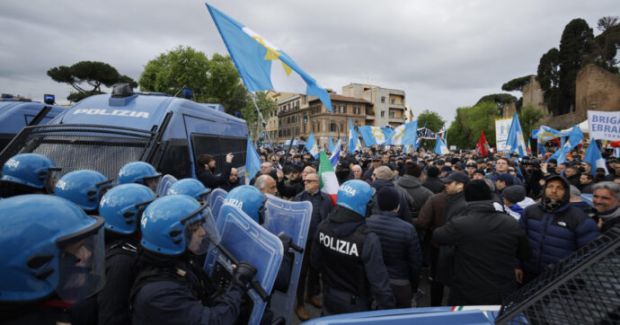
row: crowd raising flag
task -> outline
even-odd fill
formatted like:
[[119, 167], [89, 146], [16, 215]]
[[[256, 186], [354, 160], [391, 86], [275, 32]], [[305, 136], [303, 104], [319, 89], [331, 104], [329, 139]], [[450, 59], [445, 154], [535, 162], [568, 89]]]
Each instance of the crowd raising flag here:
[[506, 143], [509, 153], [518, 153], [522, 158], [527, 152], [527, 148], [525, 143], [522, 129], [519, 120], [518, 115], [515, 111], [512, 121], [507, 138]]
[[609, 173], [606, 167], [606, 162], [601, 153], [598, 147], [598, 145], [593, 138], [589, 145], [585, 154], [584, 161], [590, 164], [591, 168], [591, 173], [594, 177], [596, 174], [596, 168], [603, 168], [605, 172], [605, 175], [608, 175]]
[[366, 146], [369, 147], [373, 145], [382, 145], [386, 143], [386, 138], [384, 132], [381, 127], [375, 126], [363, 126], [358, 128]]
[[566, 161], [566, 157], [569, 152], [574, 148], [583, 140], [584, 134], [576, 124], [571, 130], [568, 137], [568, 141], [564, 141], [561, 148], [554, 153], [550, 158], [556, 159], [558, 163], [562, 163]]
[[316, 159], [319, 154], [319, 150], [317, 141], [315, 139], [314, 133], [311, 133], [307, 139], [305, 145], [307, 151]]
[[333, 140], [331, 136], [332, 135], [328, 136], [328, 149], [330, 153], [333, 153], [334, 151], [334, 145]]
[[417, 139], [417, 126], [418, 124], [416, 119], [415, 121], [411, 121], [401, 125], [395, 128], [392, 137], [391, 144], [396, 145], [401, 145], [405, 146], [410, 145], [416, 145]]
[[437, 136], [434, 151], [436, 154], [441, 155], [448, 154], [449, 152], [449, 150], [442, 138], [438, 137]]
[[322, 192], [328, 195], [331, 199], [334, 206], [336, 205], [337, 194], [339, 186], [337, 178], [335, 174], [334, 169], [332, 165], [325, 152], [321, 150], [320, 155], [319, 169], [320, 187]]
[[[251, 92], [270, 90], [287, 91], [305, 94], [318, 97], [329, 112], [332, 112], [332, 105], [328, 92], [319, 86], [315, 80], [295, 63], [292, 58], [255, 32], [231, 18], [211, 5], [205, 3], [236, 67], [247, 89]], [[275, 61], [280, 61], [281, 67], [274, 65]]]
[[351, 153], [355, 152], [355, 150], [361, 149], [361, 145], [359, 141], [357, 131], [356, 131], [351, 118], [349, 118], [348, 121], [348, 128], [349, 132], [348, 141], [348, 152]]
[[260, 159], [255, 148], [253, 143], [250, 137], [248, 137], [246, 149], [245, 177], [246, 184], [249, 184], [251, 178], [259, 172], [261, 163]]
[[489, 148], [490, 148], [483, 130], [481, 130], [480, 138], [476, 146], [476, 150], [477, 150], [480, 156], [485, 157], [489, 155]]
[[336, 144], [333, 151], [332, 150], [331, 155], [329, 159], [333, 168], [336, 168], [337, 165], [340, 157], [341, 145], [341, 140], [339, 139]]

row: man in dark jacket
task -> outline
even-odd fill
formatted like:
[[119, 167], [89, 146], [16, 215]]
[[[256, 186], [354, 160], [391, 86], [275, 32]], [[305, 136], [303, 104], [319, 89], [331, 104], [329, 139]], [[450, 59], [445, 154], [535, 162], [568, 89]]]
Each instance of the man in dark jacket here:
[[436, 194], [442, 192], [444, 188], [444, 185], [438, 177], [440, 172], [438, 168], [434, 166], [432, 166], [428, 168], [427, 173], [427, 178], [423, 185], [425, 187], [432, 191], [432, 192]]
[[397, 308], [406, 308], [411, 307], [412, 298], [417, 289], [419, 274], [422, 262], [422, 255], [416, 231], [412, 225], [398, 218], [399, 200], [400, 200], [398, 191], [390, 187], [386, 187], [377, 192], [377, 200], [380, 212], [371, 216], [366, 222], [368, 229], [378, 235], [381, 243], [383, 258], [389, 274], [391, 287], [395, 296]]
[[[373, 181], [371, 185], [377, 192], [385, 187], [390, 187], [394, 188], [398, 191], [400, 200], [399, 202], [400, 206], [398, 217], [407, 222], [413, 222], [410, 213], [411, 207], [414, 203], [412, 197], [403, 189], [395, 186], [393, 179], [394, 175], [393, 171], [387, 166], [380, 166], [373, 171]], [[373, 196], [371, 212], [374, 213], [379, 213], [376, 197]]]
[[620, 223], [620, 185], [613, 182], [601, 182], [593, 185], [593, 202], [596, 215], [599, 219], [599, 226], [603, 233], [610, 229], [616, 224]]
[[[296, 313], [300, 320], [306, 320], [311, 317], [304, 306], [304, 300], [305, 298], [313, 305], [318, 308], [322, 307], [318, 296], [320, 292], [319, 275], [318, 271], [310, 267], [309, 259], [310, 259], [312, 247], [312, 240], [308, 240], [304, 254], [297, 292], [297, 304]], [[304, 184], [304, 191], [295, 196], [294, 201], [307, 201], [311, 202], [313, 207], [311, 220], [308, 235], [310, 239], [314, 238], [319, 223], [326, 218], [333, 209], [332, 201], [328, 195], [320, 191], [319, 176], [315, 173], [309, 173], [305, 175]], [[306, 288], [305, 284], [306, 276], [308, 289], [307, 298], [304, 294]]]
[[514, 266], [515, 258], [528, 259], [529, 250], [526, 236], [516, 220], [505, 213], [496, 211], [493, 205], [491, 190], [483, 180], [477, 180], [469, 183], [465, 186], [464, 195], [468, 203], [467, 207], [463, 213], [453, 218], [443, 226], [435, 230], [433, 234], [433, 242], [439, 245], [455, 245], [454, 262], [455, 271], [451, 283], [451, 289], [448, 304], [453, 305], [496, 305], [502, 303], [502, 299], [516, 289]]
[[371, 199], [373, 190], [366, 182], [358, 180], [350, 180], [340, 186], [337, 196], [337, 206], [327, 219], [319, 224], [317, 234], [314, 239], [311, 260], [312, 265], [322, 273], [323, 292], [322, 315], [329, 315], [371, 310], [373, 297], [378, 309], [394, 309], [395, 303], [393, 294], [390, 288], [388, 272], [384, 264], [380, 241], [375, 233], [368, 231], [365, 221], [368, 203]]
[[232, 153], [228, 153], [225, 159], [225, 163], [219, 174], [216, 173], [216, 161], [213, 156], [206, 154], [199, 155], [197, 162], [197, 172], [196, 170], [197, 177], [207, 188], [214, 189], [224, 185], [228, 182], [229, 177], [232, 166], [232, 161], [234, 157]]
[[576, 250], [584, 246], [600, 234], [594, 220], [590, 218], [580, 209], [570, 206], [569, 201], [570, 192], [568, 180], [558, 175], [547, 178], [540, 203], [528, 206], [519, 222], [526, 232], [532, 252], [530, 259], [523, 264], [526, 283], [560, 260], [570, 255]]
[[395, 184], [406, 191], [412, 199], [413, 203], [410, 207], [410, 218], [417, 218], [422, 207], [428, 198], [433, 195], [433, 192], [423, 186], [419, 180], [422, 170], [417, 164], [412, 161], [407, 161], [405, 164], [405, 173]]

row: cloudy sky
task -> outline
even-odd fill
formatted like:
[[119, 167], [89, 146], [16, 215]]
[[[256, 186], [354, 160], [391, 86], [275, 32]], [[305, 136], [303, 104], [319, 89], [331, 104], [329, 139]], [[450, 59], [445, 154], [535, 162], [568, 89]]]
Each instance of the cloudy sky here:
[[[340, 92], [341, 87], [351, 82], [365, 83], [405, 90], [407, 104], [418, 114], [425, 109], [436, 111], [448, 121], [453, 119], [457, 107], [473, 105], [482, 95], [500, 92], [503, 83], [513, 78], [535, 73], [540, 56], [553, 46], [557, 47], [564, 27], [573, 18], [583, 18], [595, 29], [599, 17], [620, 15], [619, 0], [522, 0], [518, 1], [476, 0], [382, 1], [360, 0], [211, 0], [211, 4], [260, 34], [286, 52], [323, 86]], [[147, 61], [180, 45], [190, 46], [208, 54], [227, 52], [202, 0], [194, 0], [80, 0], [1, 0], [0, 8], [0, 91], [40, 99], [44, 93], [54, 93], [60, 99], [66, 98], [71, 87], [53, 81], [45, 74], [48, 69], [55, 66], [72, 64], [81, 60], [104, 61], [137, 80]]]

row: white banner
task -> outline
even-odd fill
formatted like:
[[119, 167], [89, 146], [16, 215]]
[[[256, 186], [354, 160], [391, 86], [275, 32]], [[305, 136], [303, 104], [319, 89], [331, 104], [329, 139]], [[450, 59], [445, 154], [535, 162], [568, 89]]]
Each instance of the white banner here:
[[496, 147], [498, 152], [503, 151], [507, 151], [508, 149], [506, 145], [506, 142], [512, 121], [512, 117], [508, 119], [501, 119], [495, 120], [496, 145]]
[[590, 132], [590, 138], [595, 139], [617, 141], [615, 140], [620, 140], [620, 111], [611, 112], [587, 110], [588, 124]]

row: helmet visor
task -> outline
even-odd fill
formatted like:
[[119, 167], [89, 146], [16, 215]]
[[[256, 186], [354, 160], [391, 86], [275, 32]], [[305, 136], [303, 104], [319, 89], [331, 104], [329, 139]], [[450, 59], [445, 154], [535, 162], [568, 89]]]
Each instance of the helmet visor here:
[[206, 254], [209, 249], [210, 243], [217, 245], [221, 239], [210, 210], [207, 206], [203, 205], [198, 211], [198, 214], [194, 213], [187, 221], [185, 225], [186, 227], [186, 235], [187, 249], [195, 255], [201, 255]]
[[105, 282], [105, 275], [104, 262], [105, 254], [103, 221], [99, 219], [95, 227], [69, 238], [62, 239], [58, 244], [61, 249], [59, 273], [60, 277], [56, 291], [59, 297], [65, 301], [74, 303], [89, 297], [98, 292], [103, 286]]

